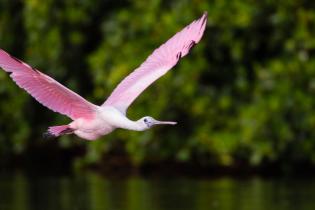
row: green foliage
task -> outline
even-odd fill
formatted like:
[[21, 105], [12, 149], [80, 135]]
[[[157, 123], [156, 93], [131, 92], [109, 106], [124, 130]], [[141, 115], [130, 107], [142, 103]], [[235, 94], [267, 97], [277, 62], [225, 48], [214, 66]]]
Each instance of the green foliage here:
[[[72, 147], [79, 144], [88, 150], [83, 163], [98, 162], [103, 154], [111, 150], [117, 141], [124, 142], [125, 148], [134, 164], [172, 160], [187, 162], [194, 160], [204, 164], [233, 165], [239, 160], [244, 160], [252, 165], [260, 165], [265, 161], [272, 162], [283, 161], [289, 164], [304, 161], [315, 164], [315, 117], [313, 110], [315, 106], [315, 62], [314, 58], [315, 42], [315, 4], [311, 1], [290, 0], [286, 1], [263, 1], [237, 0], [207, 1], [198, 0], [190, 1], [175, 0], [171, 1], [153, 0], [115, 1], [87, 0], [73, 1], [50, 0], [43, 2], [36, 0], [20, 2], [2, 0], [0, 11], [0, 35], [1, 47], [30, 63], [37, 68], [52, 76], [96, 104], [101, 104], [114, 88], [125, 76], [142, 63], [153, 50], [190, 22], [200, 16], [203, 11], [208, 11], [209, 16], [207, 29], [202, 40], [180, 64], [143, 93], [130, 108], [127, 115], [133, 120], [148, 114], [158, 119], [176, 120], [180, 123], [175, 127], [158, 127], [145, 132], [134, 132], [118, 130], [94, 143], [73, 140], [74, 137], [60, 140], [60, 147]], [[43, 108], [13, 84], [3, 71], [0, 75], [0, 111], [1, 115], [0, 152], [7, 155], [21, 153], [27, 148], [43, 143], [39, 135], [50, 125], [68, 122], [65, 118], [55, 115]]]

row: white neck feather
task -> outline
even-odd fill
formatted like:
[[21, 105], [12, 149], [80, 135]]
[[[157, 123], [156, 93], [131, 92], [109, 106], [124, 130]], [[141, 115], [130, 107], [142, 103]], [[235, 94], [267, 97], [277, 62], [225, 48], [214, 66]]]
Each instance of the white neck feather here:
[[147, 126], [138, 121], [134, 121], [127, 119], [129, 120], [125, 120], [124, 123], [123, 123], [118, 127], [130, 130], [141, 131], [146, 130], [147, 128]]
[[133, 121], [127, 118], [127, 117], [114, 107], [108, 106], [104, 106], [106, 107], [99, 107], [99, 113], [101, 117], [111, 125], [117, 128], [121, 128], [125, 129], [138, 131], [142, 131], [147, 129], [147, 126], [139, 120], [137, 121]]

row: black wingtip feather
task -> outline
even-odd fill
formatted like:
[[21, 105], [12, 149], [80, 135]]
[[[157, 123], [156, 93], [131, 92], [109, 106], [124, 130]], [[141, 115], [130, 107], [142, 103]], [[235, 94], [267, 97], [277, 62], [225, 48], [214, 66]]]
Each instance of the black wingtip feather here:
[[189, 50], [191, 50], [196, 44], [197, 43], [193, 40], [191, 40], [191, 42], [188, 47]]
[[180, 52], [178, 53], [177, 53], [176, 57], [178, 61], [182, 56], [182, 53]]

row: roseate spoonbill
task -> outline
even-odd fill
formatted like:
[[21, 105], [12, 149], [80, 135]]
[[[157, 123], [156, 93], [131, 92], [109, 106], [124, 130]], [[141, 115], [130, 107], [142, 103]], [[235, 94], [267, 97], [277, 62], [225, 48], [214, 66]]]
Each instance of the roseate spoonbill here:
[[158, 121], [151, 117], [147, 116], [135, 121], [130, 120], [126, 116], [126, 111], [129, 106], [146, 88], [176, 65], [181, 58], [187, 55], [191, 48], [200, 41], [205, 29], [207, 20], [207, 13], [205, 12], [202, 17], [187, 26], [158, 48], [135, 70], [121, 82], [101, 106], [94, 105], [77, 94], [43, 73], [20, 60], [10, 55], [5, 51], [0, 49], [0, 66], [4, 71], [8, 72], [17, 85], [25, 90], [43, 105], [54, 111], [67, 116], [73, 120], [69, 125], [51, 126], [45, 134], [49, 136], [56, 137], [66, 134], [75, 134], [80, 137], [87, 140], [95, 140], [101, 136], [109, 133], [117, 128], [121, 128], [130, 130], [143, 131], [148, 129], [155, 125], [164, 124], [174, 125], [177, 122], [163, 121]]

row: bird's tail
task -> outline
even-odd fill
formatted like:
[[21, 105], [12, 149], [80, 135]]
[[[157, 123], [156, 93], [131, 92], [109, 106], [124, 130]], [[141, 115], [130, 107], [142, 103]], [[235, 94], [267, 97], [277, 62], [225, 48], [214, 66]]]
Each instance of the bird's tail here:
[[53, 126], [49, 127], [47, 131], [45, 132], [43, 136], [46, 138], [54, 138], [58, 137], [62, 135], [69, 134], [73, 133], [74, 130], [73, 129], [68, 126], [70, 125], [63, 125], [59, 126]]

